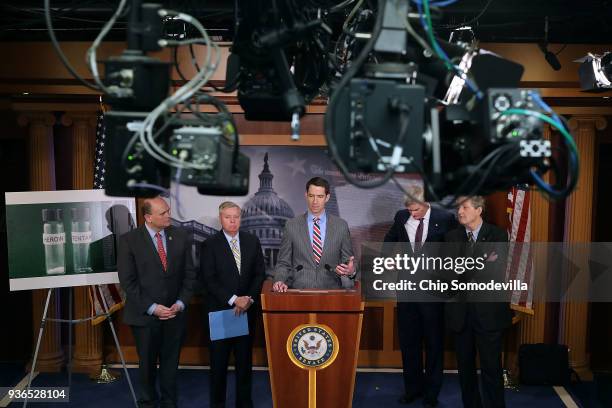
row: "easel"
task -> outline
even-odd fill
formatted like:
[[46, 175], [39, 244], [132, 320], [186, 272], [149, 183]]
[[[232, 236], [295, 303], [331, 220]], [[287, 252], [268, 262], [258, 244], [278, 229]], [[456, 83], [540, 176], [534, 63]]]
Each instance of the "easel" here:
[[[104, 310], [104, 314], [80, 319], [73, 319], [73, 307], [72, 303], [73, 292], [73, 288], [70, 286], [69, 299], [69, 319], [63, 319], [47, 318], [48, 309], [52, 293], [55, 288], [49, 288], [47, 295], [37, 341], [32, 362], [27, 388], [28, 392], [30, 390], [39, 350], [45, 325], [47, 321], [52, 322], [75, 324], [84, 322], [88, 322], [100, 316], [105, 316], [110, 326], [118, 353], [120, 357], [121, 361], [134, 403], [134, 407], [138, 408], [137, 399], [134, 390], [126, 365], [125, 361], [111, 318], [106, 300], [99, 285], [95, 285], [97, 291], [99, 292]], [[72, 360], [72, 326], [69, 330], [68, 353], [68, 387], [71, 388], [72, 368], [71, 364]], [[23, 404], [24, 408], [27, 406], [28, 399], [27, 398], [28, 393], [26, 391], [26, 397]]]

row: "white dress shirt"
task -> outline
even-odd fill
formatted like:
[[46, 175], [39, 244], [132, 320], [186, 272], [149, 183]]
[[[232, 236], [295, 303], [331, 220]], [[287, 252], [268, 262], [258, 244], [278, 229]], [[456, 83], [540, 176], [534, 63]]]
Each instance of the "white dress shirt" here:
[[[416, 219], [411, 215], [405, 224], [405, 226], [409, 239], [411, 246], [414, 252], [414, 246], [416, 233], [420, 220]], [[431, 207], [430, 205], [423, 219], [423, 230], [421, 243], [425, 242], [427, 237], [428, 228], [430, 215], [431, 211]]]

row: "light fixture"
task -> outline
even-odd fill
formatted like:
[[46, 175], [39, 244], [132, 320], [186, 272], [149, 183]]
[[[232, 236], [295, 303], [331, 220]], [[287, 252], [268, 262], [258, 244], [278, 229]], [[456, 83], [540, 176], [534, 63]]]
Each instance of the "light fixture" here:
[[479, 52], [474, 46], [476, 42], [474, 32], [470, 26], [462, 26], [452, 31], [449, 38], [449, 42], [460, 46], [466, 50], [458, 65], [459, 69], [458, 74], [453, 77], [450, 83], [446, 94], [444, 98], [444, 102], [446, 105], [457, 104], [464, 87], [467, 74], [471, 67], [473, 59]]
[[460, 96], [464, 88], [466, 76], [471, 67], [474, 57], [479, 54], [479, 50], [470, 50], [464, 54], [458, 66], [462, 75], [456, 74], [452, 79], [446, 94], [444, 98], [444, 102], [446, 105], [457, 104], [459, 101]]
[[544, 41], [538, 45], [540, 49], [543, 53], [546, 60], [553, 70], [558, 71], [561, 69], [561, 64], [555, 54], [548, 50], [548, 32], [549, 28], [548, 21], [548, 16], [545, 17], [544, 34]]
[[586, 57], [575, 62], [581, 62], [581, 65], [579, 69], [579, 76], [581, 89], [585, 91], [596, 92], [601, 92], [612, 89], [612, 52], [606, 52], [602, 55], [588, 53]]
[[473, 31], [470, 26], [463, 26], [453, 30], [450, 34], [449, 42], [455, 44], [471, 46], [475, 41], [475, 36]]
[[561, 64], [556, 55], [552, 52], [547, 49], [548, 44], [546, 43], [541, 43], [538, 45], [540, 49], [544, 54], [545, 59], [551, 67], [553, 70], [558, 71], [561, 69]]

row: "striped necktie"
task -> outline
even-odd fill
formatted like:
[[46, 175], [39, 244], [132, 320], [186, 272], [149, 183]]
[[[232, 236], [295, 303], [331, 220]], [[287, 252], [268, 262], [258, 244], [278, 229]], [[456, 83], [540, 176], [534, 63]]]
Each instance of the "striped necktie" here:
[[322, 242], [321, 233], [319, 223], [319, 217], [313, 217], [313, 237], [312, 244], [313, 254], [314, 260], [317, 265], [319, 264], [322, 256], [323, 243]]
[[473, 233], [470, 231], [468, 231], [468, 243], [472, 246], [474, 245], [475, 241]]
[[239, 274], [241, 271], [241, 260], [240, 249], [238, 245], [238, 242], [236, 238], [232, 238], [234, 239], [231, 239], [231, 248], [236, 264]]
[[470, 256], [469, 257], [473, 256], [474, 252], [474, 248], [476, 240], [475, 239], [474, 234], [470, 231], [469, 230], [467, 234], [468, 238], [468, 243], [466, 251], [466, 256]]

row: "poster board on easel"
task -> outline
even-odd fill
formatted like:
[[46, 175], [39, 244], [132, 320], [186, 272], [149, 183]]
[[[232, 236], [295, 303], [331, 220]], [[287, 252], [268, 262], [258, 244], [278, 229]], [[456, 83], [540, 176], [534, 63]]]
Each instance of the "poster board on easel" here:
[[[27, 390], [31, 388], [42, 338], [46, 322], [68, 323], [72, 325], [79, 323], [87, 323], [98, 316], [73, 320], [72, 311], [72, 289], [70, 293], [69, 319], [47, 318], [50, 300], [55, 288], [93, 285], [100, 294], [103, 302], [103, 313], [107, 318], [121, 361], [135, 408], [138, 403], [116, 332], [112, 323], [108, 306], [101, 292], [100, 285], [119, 283], [116, 266], [117, 238], [136, 226], [136, 206], [134, 198], [109, 197], [101, 190], [74, 190], [69, 191], [17, 192], [5, 193], [10, 291], [48, 288], [28, 381]], [[68, 382], [71, 383], [72, 333], [70, 328], [68, 346]], [[28, 399], [26, 395], [23, 406], [27, 407]]]

